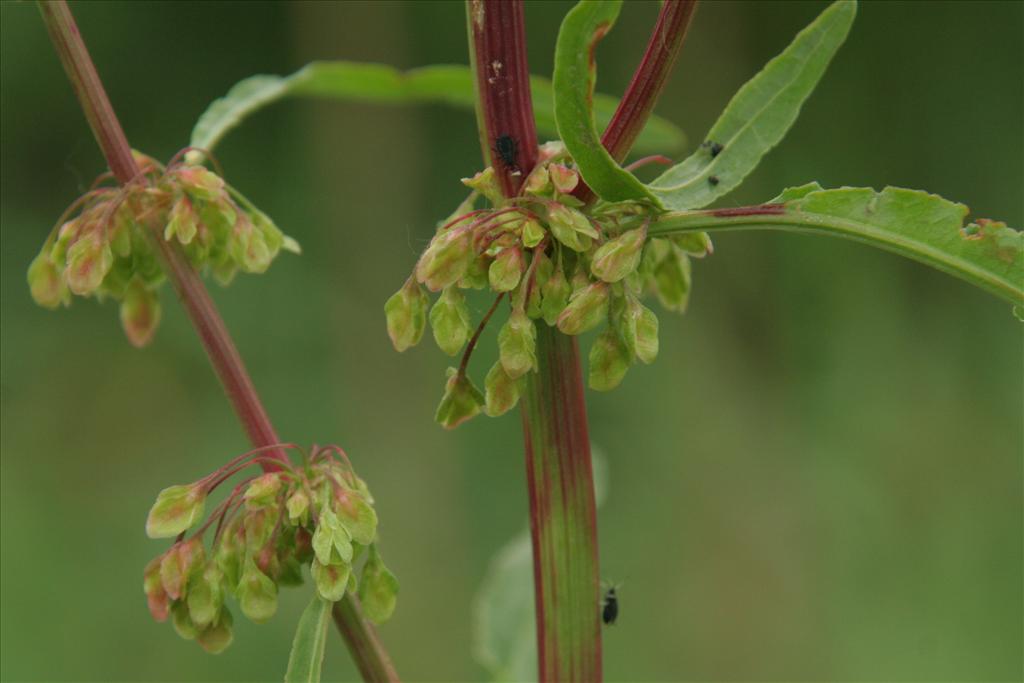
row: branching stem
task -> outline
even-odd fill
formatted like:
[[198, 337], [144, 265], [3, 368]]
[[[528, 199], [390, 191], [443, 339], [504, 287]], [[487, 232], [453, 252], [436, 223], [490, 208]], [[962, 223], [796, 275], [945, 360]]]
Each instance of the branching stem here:
[[[164, 226], [149, 222], [150, 237], [160, 256], [166, 273], [173, 285], [250, 440], [255, 447], [272, 446], [280, 442], [233, 341], [202, 281], [189, 263], [177, 242], [168, 242], [161, 237]], [[49, 34], [99, 145], [114, 175], [122, 185], [131, 182], [140, 172], [122, 128], [118, 120], [69, 8], [64, 0], [46, 0], [38, 3]], [[334, 605], [335, 619], [365, 681], [399, 681], [398, 677], [372, 625], [362, 618], [356, 598], [348, 596]], [[270, 457], [286, 461], [286, 454], [276, 449]], [[263, 462], [264, 471], [274, 469], [273, 463]]]

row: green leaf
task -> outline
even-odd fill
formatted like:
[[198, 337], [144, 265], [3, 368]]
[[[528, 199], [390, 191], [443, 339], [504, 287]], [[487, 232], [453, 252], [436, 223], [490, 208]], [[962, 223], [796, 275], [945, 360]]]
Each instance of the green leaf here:
[[762, 157], [782, 139], [795, 120], [804, 102], [816, 86], [833, 56], [846, 38], [856, 13], [856, 2], [840, 0], [829, 7], [813, 22], [798, 34], [791, 44], [739, 90], [727, 106], [707, 136], [709, 144], [701, 147], [684, 161], [668, 170], [650, 184], [649, 188], [659, 203], [669, 210], [684, 210], [704, 207], [733, 189], [756, 167]]
[[300, 617], [294, 638], [284, 679], [286, 683], [307, 683], [320, 681], [328, 626], [330, 619], [332, 604], [315, 593]]
[[[315, 97], [382, 104], [439, 102], [473, 111], [476, 98], [470, 67], [458, 65], [434, 65], [403, 72], [386, 65], [339, 62], [313, 62], [291, 76], [256, 75], [239, 82], [222, 98], [214, 101], [200, 117], [192, 132], [190, 145], [210, 151], [226, 134], [249, 116], [270, 104], [289, 96]], [[685, 146], [685, 137], [679, 129], [664, 119], [653, 116], [635, 143], [637, 153], [669, 153]], [[530, 80], [537, 130], [543, 135], [557, 137], [552, 83], [545, 78], [534, 76]], [[602, 127], [610, 120], [618, 104], [617, 98], [595, 94], [593, 106]]]
[[651, 194], [638, 179], [619, 165], [604, 148], [591, 105], [596, 69], [593, 59], [596, 43], [612, 28], [621, 8], [621, 0], [603, 2], [580, 2], [568, 12], [561, 25], [556, 46], [553, 84], [555, 92], [554, 112], [560, 136], [589, 186], [603, 199], [610, 201], [640, 200], [651, 199]]
[[718, 230], [768, 229], [838, 236], [872, 245], [913, 259], [965, 280], [1016, 305], [1024, 304], [1024, 234], [999, 222], [982, 219], [964, 226], [969, 207], [922, 191], [890, 187], [878, 192], [870, 188], [846, 188], [823, 190], [816, 183], [787, 190], [775, 202], [759, 206], [713, 211], [695, 211], [664, 214], [649, 226], [649, 235]]

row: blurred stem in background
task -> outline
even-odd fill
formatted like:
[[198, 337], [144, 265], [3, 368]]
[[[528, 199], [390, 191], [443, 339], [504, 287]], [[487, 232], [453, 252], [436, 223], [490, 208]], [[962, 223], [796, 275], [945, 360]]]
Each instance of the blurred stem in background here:
[[[254, 447], [271, 446], [280, 442], [233, 341], [201, 279], [188, 262], [179, 244], [162, 238], [163, 225], [151, 225], [150, 237], [160, 255], [165, 272], [172, 283], [245, 430]], [[69, 8], [64, 0], [42, 0], [39, 6], [49, 34], [96, 139], [115, 177], [123, 186], [140, 178], [139, 168]], [[356, 597], [347, 595], [334, 606], [334, 620], [365, 681], [399, 681], [398, 676], [373, 626], [363, 618]], [[273, 452], [274, 459], [286, 459], [282, 452]], [[264, 469], [274, 469], [273, 464], [263, 463]]]

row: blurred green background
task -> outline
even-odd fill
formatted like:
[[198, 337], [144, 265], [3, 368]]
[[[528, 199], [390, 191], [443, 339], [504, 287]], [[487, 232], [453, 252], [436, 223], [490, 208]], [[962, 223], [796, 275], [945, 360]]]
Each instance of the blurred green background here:
[[[1004, 302], [923, 266], [855, 244], [806, 236], [729, 234], [716, 238], [716, 253], [694, 267], [695, 290], [686, 316], [661, 315], [661, 356], [654, 367], [635, 367], [619, 391], [588, 395], [593, 441], [608, 458], [612, 490], [600, 517], [602, 574], [624, 584], [619, 623], [604, 634], [608, 680], [1012, 681], [1022, 679], [1022, 329]], [[448, 360], [429, 343], [398, 356], [385, 337], [382, 303], [403, 282], [434, 226], [465, 194], [457, 180], [481, 166], [473, 114], [439, 107], [398, 108], [291, 101], [272, 107], [229, 136], [218, 152], [229, 179], [304, 245], [303, 257], [283, 255], [265, 277], [240, 276], [229, 290], [210, 286], [283, 438], [343, 444], [377, 497], [387, 559], [402, 583], [398, 612], [381, 633], [406, 681], [469, 681], [486, 675], [470, 656], [472, 599], [495, 551], [524, 526], [527, 514], [519, 418], [478, 419], [450, 434], [431, 422]], [[284, 591], [278, 616], [260, 627], [238, 617], [235, 645], [213, 657], [149, 618], [141, 590], [143, 564], [165, 548], [142, 533], [145, 514], [159, 488], [196, 478], [247, 446], [192, 330], [167, 288], [163, 323], [150, 349], [133, 350], [121, 334], [115, 305], [81, 301], [56, 314], [32, 305], [24, 272], [59, 212], [105, 167], [32, 4], [2, 2], [2, 201], [2, 564], [0, 627], [3, 680], [280, 680], [307, 588]], [[787, 139], [722, 206], [766, 200], [783, 187], [804, 182], [923, 188], [970, 205], [974, 213], [1024, 226], [1023, 3], [870, 3]], [[72, 6], [132, 145], [164, 160], [185, 144], [197, 115], [236, 81], [254, 73], [290, 73], [314, 58], [378, 61], [403, 66], [466, 62], [463, 8], [458, 2], [243, 3], [239, 2], [88, 2]], [[677, 71], [657, 110], [699, 141], [733, 92], [824, 7], [819, 3], [705, 3], [698, 10]], [[641, 54], [658, 5], [632, 1], [599, 52], [601, 91], [620, 94]], [[527, 9], [531, 69], [549, 75], [562, 2], [533, 2]], [[355, 674], [339, 638], [331, 634], [324, 677], [350, 680]], [[487, 353], [474, 364], [482, 379]]]

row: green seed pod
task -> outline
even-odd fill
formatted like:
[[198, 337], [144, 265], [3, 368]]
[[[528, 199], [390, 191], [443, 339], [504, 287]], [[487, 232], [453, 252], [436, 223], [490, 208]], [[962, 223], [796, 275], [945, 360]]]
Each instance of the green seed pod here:
[[202, 569], [204, 562], [204, 550], [200, 539], [194, 538], [190, 540], [175, 544], [163, 557], [160, 563], [160, 577], [164, 590], [172, 600], [181, 600], [186, 596], [190, 580]]
[[465, 298], [461, 292], [454, 285], [445, 289], [430, 311], [429, 318], [435, 341], [440, 349], [449, 355], [454, 356], [462, 348], [472, 331], [469, 318], [469, 313]]
[[244, 491], [243, 498], [247, 501], [251, 501], [256, 504], [262, 505], [272, 502], [282, 487], [282, 480], [280, 472], [268, 472], [251, 481]]
[[598, 234], [584, 214], [573, 208], [560, 204], [554, 204], [548, 208], [548, 225], [555, 238], [564, 245], [577, 252], [585, 252], [590, 248], [592, 239], [597, 238]]
[[652, 275], [655, 292], [662, 305], [670, 311], [685, 312], [688, 302], [691, 280], [689, 259], [682, 250], [669, 241], [667, 251], [654, 268]]
[[702, 258], [707, 255], [713, 253], [713, 246], [710, 238], [708, 234], [704, 232], [696, 233], [685, 233], [674, 235], [669, 238], [675, 245], [691, 256]]
[[513, 310], [498, 336], [499, 356], [501, 364], [510, 378], [516, 379], [535, 368], [536, 363], [536, 330], [534, 324], [522, 309]]
[[202, 630], [196, 637], [198, 644], [207, 652], [211, 654], [218, 654], [226, 649], [231, 643], [233, 639], [232, 627], [233, 623], [233, 618], [227, 607], [222, 607], [215, 621]]
[[527, 194], [538, 196], [544, 195], [548, 193], [550, 188], [550, 179], [547, 165], [538, 163], [524, 182], [523, 191]]
[[218, 201], [226, 196], [224, 180], [203, 166], [185, 166], [175, 171], [174, 176], [180, 186], [190, 195], [197, 199], [209, 201]]
[[198, 228], [198, 217], [189, 198], [185, 195], [181, 195], [170, 210], [164, 233], [164, 239], [168, 241], [176, 238], [181, 244], [186, 245], [190, 244], [197, 234]]
[[378, 521], [376, 513], [373, 508], [365, 498], [356, 491], [345, 487], [334, 490], [334, 509], [339, 523], [355, 543], [365, 546], [374, 543]]
[[591, 272], [597, 277], [609, 283], [618, 282], [637, 269], [640, 260], [647, 234], [647, 229], [645, 225], [638, 229], [628, 231], [600, 246], [594, 254], [591, 263]]
[[445, 428], [452, 429], [475, 416], [480, 412], [485, 399], [481, 393], [472, 383], [467, 376], [457, 371], [453, 368], [449, 368], [448, 373], [449, 377], [446, 384], [445, 393], [436, 411], [435, 420]]
[[41, 253], [31, 263], [28, 270], [27, 278], [33, 300], [39, 305], [47, 308], [54, 309], [63, 304], [67, 305], [70, 299], [70, 294], [66, 285], [61, 277], [60, 272], [48, 253]]
[[353, 558], [353, 551], [350, 534], [332, 510], [328, 509], [322, 512], [312, 539], [312, 546], [317, 559], [324, 565], [339, 563], [350, 563]]
[[194, 640], [198, 634], [199, 629], [192, 621], [186, 603], [178, 601], [174, 603], [171, 608], [172, 625], [180, 637], [187, 640]]
[[548, 166], [551, 181], [557, 191], [562, 194], [568, 194], [574, 191], [579, 182], [579, 176], [577, 172], [561, 164], [553, 163]]
[[242, 612], [248, 618], [256, 623], [263, 623], [269, 620], [277, 610], [278, 601], [276, 584], [258, 568], [255, 562], [250, 558], [246, 563], [237, 590], [237, 595]]
[[166, 620], [169, 614], [170, 600], [164, 588], [160, 574], [160, 567], [163, 560], [160, 556], [150, 561], [145, 568], [143, 586], [148, 608], [153, 618], [158, 622], [162, 622]]
[[521, 231], [521, 238], [524, 246], [531, 249], [537, 246], [546, 236], [546, 232], [541, 224], [536, 219], [528, 219], [523, 224]]
[[464, 276], [475, 256], [472, 250], [470, 231], [459, 228], [455, 228], [435, 236], [428, 247], [421, 256], [416, 267], [416, 279], [430, 290], [436, 292], [456, 283]]
[[251, 273], [264, 273], [273, 260], [274, 253], [268, 244], [264, 233], [256, 228], [251, 219], [244, 213], [238, 213], [232, 232], [232, 237], [229, 244], [231, 253], [236, 262], [243, 271]]
[[492, 417], [497, 417], [512, 409], [518, 401], [520, 395], [518, 382], [507, 373], [499, 360], [492, 366], [485, 379], [485, 413]]
[[631, 356], [617, 334], [611, 330], [605, 330], [595, 341], [589, 353], [589, 370], [588, 383], [591, 388], [598, 391], [607, 391], [616, 387], [623, 379], [631, 362]]
[[553, 268], [552, 274], [542, 285], [540, 289], [542, 296], [541, 313], [546, 323], [550, 326], [555, 325], [559, 316], [565, 308], [572, 290], [570, 285], [560, 265]]
[[592, 329], [602, 322], [607, 317], [609, 293], [608, 284], [603, 282], [596, 282], [574, 292], [566, 307], [558, 317], [557, 324], [560, 331], [569, 335], [577, 335]]
[[67, 268], [65, 275], [68, 286], [73, 293], [82, 296], [86, 296], [96, 291], [113, 265], [113, 256], [110, 246], [104, 239], [100, 230], [96, 229], [90, 233], [83, 235], [68, 248], [67, 255]]
[[300, 489], [295, 491], [286, 501], [286, 508], [289, 520], [294, 524], [302, 524], [307, 520], [309, 508], [309, 499], [305, 492]]
[[166, 488], [159, 493], [157, 499], [149, 513], [146, 525], [146, 534], [153, 539], [174, 537], [191, 527], [202, 518], [206, 493], [199, 484], [179, 485]]
[[161, 319], [161, 307], [157, 294], [146, 286], [140, 277], [133, 277], [124, 289], [123, 296], [120, 306], [120, 317], [123, 329], [130, 343], [137, 348], [142, 348], [150, 342]]
[[502, 190], [492, 167], [488, 167], [471, 178], [464, 178], [461, 182], [466, 186], [478, 192], [482, 195], [495, 206], [501, 205], [505, 200]]
[[411, 277], [406, 282], [401, 289], [389, 298], [384, 307], [387, 323], [387, 331], [395, 349], [400, 352], [419, 343], [425, 329], [429, 302], [427, 295]]
[[209, 563], [201, 574], [198, 574], [189, 587], [187, 598], [187, 604], [191, 620], [198, 628], [203, 629], [213, 623], [217, 617], [223, 604], [223, 591], [222, 587], [223, 575], [219, 568], [213, 563]]
[[458, 282], [458, 287], [464, 289], [482, 289], [487, 287], [489, 283], [488, 274], [489, 258], [484, 255], [479, 255], [471, 260], [469, 265], [466, 271]]
[[337, 564], [325, 565], [314, 559], [311, 565], [311, 574], [317, 587], [318, 592], [323, 599], [331, 602], [335, 602], [343, 598], [347, 589], [351, 566], [347, 564]]
[[659, 325], [658, 319], [654, 312], [637, 302], [636, 306], [640, 308], [639, 315], [636, 319], [636, 333], [635, 354], [638, 359], [645, 364], [652, 364], [658, 355], [659, 347], [658, 333]]
[[489, 269], [489, 282], [493, 291], [498, 292], [512, 291], [519, 284], [524, 268], [524, 260], [522, 251], [516, 247], [509, 247], [502, 250], [494, 259]]
[[369, 555], [363, 568], [361, 580], [358, 589], [358, 595], [365, 615], [374, 623], [381, 624], [389, 620], [395, 609], [399, 587], [397, 579], [388, 569], [383, 562], [375, 546], [371, 545], [369, 549]]
[[554, 264], [546, 254], [540, 251], [533, 251], [533, 258], [536, 263], [531, 263], [532, 275], [521, 286], [529, 286], [529, 290], [525, 304], [526, 314], [532, 319], [542, 318], [542, 304], [543, 296], [542, 291], [545, 285], [554, 273]]

